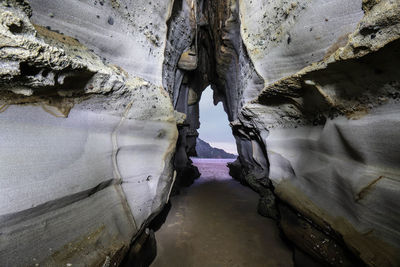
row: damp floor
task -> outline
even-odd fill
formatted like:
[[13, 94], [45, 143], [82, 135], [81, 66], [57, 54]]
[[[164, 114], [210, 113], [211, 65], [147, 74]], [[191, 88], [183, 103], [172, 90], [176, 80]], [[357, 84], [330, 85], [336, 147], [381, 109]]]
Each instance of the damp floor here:
[[156, 233], [157, 247], [157, 256], [151, 267], [180, 267], [247, 266], [251, 267], [262, 266], [293, 266], [292, 252], [281, 239], [275, 221], [260, 216], [257, 212], [258, 194], [229, 177], [227, 165], [228, 160], [208, 159], [193, 159], [194, 163], [203, 175], [191, 186], [181, 190], [180, 194], [171, 199], [172, 207], [164, 224]]

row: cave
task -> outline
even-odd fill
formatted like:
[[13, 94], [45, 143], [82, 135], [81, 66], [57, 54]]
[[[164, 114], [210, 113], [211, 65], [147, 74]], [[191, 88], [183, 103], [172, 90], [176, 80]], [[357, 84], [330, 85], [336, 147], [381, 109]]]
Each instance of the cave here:
[[[162, 266], [160, 256], [173, 258], [169, 264], [187, 266], [218, 266], [249, 266], [246, 257], [255, 256], [254, 266], [400, 266], [400, 178], [400, 116], [400, 2], [395, 0], [250, 0], [168, 0], [162, 1], [134, 0], [2, 0], [0, 8], [0, 266]], [[200, 125], [200, 99], [211, 89], [213, 105], [223, 105], [238, 152], [237, 159], [226, 162], [195, 159]], [[182, 251], [163, 242], [168, 238], [176, 240], [178, 234], [192, 236], [194, 244], [225, 246], [229, 256], [195, 253], [185, 244]], [[194, 221], [188, 225], [175, 216], [185, 204], [191, 213], [198, 208], [206, 215], [205, 223], [218, 224], [229, 240], [207, 231], [203, 238], [197, 230], [208, 231]], [[174, 222], [192, 228], [193, 232], [165, 232]], [[213, 217], [205, 211], [210, 204], [193, 199], [206, 196], [216, 203]], [[269, 248], [263, 255], [251, 250], [254, 238]], [[236, 208], [237, 225], [224, 223], [234, 221], [224, 208]], [[223, 172], [216, 180], [211, 171], [216, 168]]]

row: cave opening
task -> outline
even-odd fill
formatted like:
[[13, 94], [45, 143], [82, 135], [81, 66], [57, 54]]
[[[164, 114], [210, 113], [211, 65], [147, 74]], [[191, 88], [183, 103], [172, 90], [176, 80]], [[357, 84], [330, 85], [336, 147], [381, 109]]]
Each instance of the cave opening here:
[[[261, 142], [254, 133], [237, 129], [239, 118], [238, 112], [245, 102], [254, 97], [253, 93], [262, 88], [263, 81], [252, 68], [239, 33], [240, 23], [238, 8], [238, 2], [197, 0], [192, 1], [175, 1], [172, 14], [168, 22], [168, 30], [163, 71], [163, 85], [170, 94], [175, 109], [179, 116], [178, 126], [179, 134], [174, 161], [174, 165], [177, 173], [171, 200], [171, 209], [164, 224], [156, 234], [158, 254], [153, 266], [201, 266], [205, 266], [214, 261], [216, 266], [225, 266], [231, 264], [242, 266], [263, 266], [268, 260], [273, 265], [278, 262], [290, 267], [292, 259], [290, 250], [279, 237], [279, 230], [274, 221], [265, 217], [275, 217], [276, 210], [268, 201], [267, 192], [263, 196], [261, 206], [265, 208], [257, 214], [257, 207], [260, 207], [259, 180], [267, 178], [267, 169], [266, 154]], [[210, 159], [198, 158], [199, 152], [196, 147], [202, 137], [214, 146], [235, 154], [231, 159]], [[255, 176], [251, 176], [253, 184], [241, 178], [247, 166], [251, 166]], [[244, 95], [241, 86], [246, 86], [249, 82], [255, 90]], [[244, 157], [240, 160], [236, 154]], [[241, 164], [241, 160], [245, 160], [245, 164]]]
[[[173, 0], [169, 1], [125, 0], [3, 0], [0, 8], [0, 126], [0, 266], [125, 266], [149, 266], [156, 255], [155, 234], [159, 250], [154, 266], [320, 266], [400, 266], [399, 202], [400, 114], [400, 0], [312, 0], [308, 1], [290, 0]], [[238, 155], [236, 159], [216, 159], [221, 155], [202, 156], [198, 145], [201, 138], [208, 142], [206, 149], [220, 148]]]
[[[167, 23], [168, 30], [163, 69], [163, 85], [172, 97], [175, 110], [185, 116], [182, 123], [178, 123], [179, 135], [174, 164], [177, 171], [176, 185], [190, 185], [200, 174], [192, 164], [190, 157], [197, 156], [196, 147], [197, 139], [202, 133], [206, 135], [206, 130], [200, 127], [201, 113], [207, 118], [202, 122], [206, 128], [208, 124], [217, 124], [213, 120], [220, 116], [224, 122], [220, 121], [220, 126], [225, 125], [220, 134], [225, 138], [214, 139], [218, 136], [217, 131], [210, 140], [216, 146], [221, 145], [234, 154], [239, 154], [236, 148], [237, 137], [233, 135], [232, 129], [227, 124], [237, 120], [237, 110], [242, 104], [239, 87], [240, 85], [237, 64], [239, 60], [239, 54], [241, 47], [238, 29], [239, 23], [237, 8], [238, 3], [228, 3], [224, 1], [214, 1], [203, 0], [199, 1], [175, 1], [172, 10], [172, 14]], [[218, 113], [213, 115], [209, 112], [213, 102], [219, 108]], [[200, 108], [199, 103], [206, 97], [206, 107]], [[221, 105], [226, 113], [222, 114]], [[225, 32], [228, 28], [230, 32]]]
[[[183, 155], [188, 155], [187, 164], [178, 175], [178, 182], [181, 186], [173, 194], [163, 218], [163, 223], [154, 234], [157, 241], [157, 254], [151, 266], [155, 267], [166, 266], [249, 266], [277, 266], [292, 266], [292, 251], [281, 237], [275, 221], [257, 213], [257, 208], [260, 202], [259, 194], [253, 188], [245, 186], [231, 176], [227, 164], [232, 164], [238, 155], [228, 158], [223, 154], [220, 159], [214, 154], [207, 158], [202, 156], [198, 143], [203, 139], [215, 147], [219, 147], [231, 153], [237, 154], [235, 139], [232, 134], [228, 115], [224, 109], [222, 100], [216, 103], [218, 92], [213, 90], [209, 84], [198, 96], [191, 88], [184, 93], [184, 105], [179, 104], [179, 96], [176, 102], [180, 112], [186, 112], [186, 121], [179, 126], [180, 134], [178, 145], [181, 149], [176, 155], [176, 160]], [[192, 144], [198, 140], [194, 151]], [[197, 180], [192, 179], [200, 175]]]
[[[223, 109], [222, 103], [217, 103], [215, 106], [213, 95], [213, 91], [209, 85], [203, 92], [200, 98], [199, 107], [199, 115], [200, 127], [198, 130], [199, 134], [196, 146], [197, 157], [202, 158], [223, 158], [227, 157], [232, 158], [233, 155], [237, 155], [236, 142], [232, 134], [232, 130], [229, 124], [229, 121], [226, 113]], [[199, 145], [200, 142], [204, 145], [208, 144], [215, 149], [210, 151], [204, 151], [204, 147]], [[221, 149], [228, 153], [225, 153], [216, 149]]]

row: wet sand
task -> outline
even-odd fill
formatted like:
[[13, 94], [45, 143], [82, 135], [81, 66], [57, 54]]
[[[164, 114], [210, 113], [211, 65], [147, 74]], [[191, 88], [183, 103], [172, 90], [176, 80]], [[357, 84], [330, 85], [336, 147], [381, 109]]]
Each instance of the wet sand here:
[[155, 267], [164, 266], [170, 267], [180, 266], [184, 267], [233, 266], [293, 266], [291, 251], [280, 238], [278, 229], [274, 221], [263, 217], [257, 214], [258, 194], [229, 177], [227, 165], [228, 160], [194, 159], [194, 163], [199, 169], [202, 175], [191, 187], [182, 189], [180, 195], [171, 198], [172, 207], [164, 225], [156, 232], [157, 246], [157, 257], [151, 266]]

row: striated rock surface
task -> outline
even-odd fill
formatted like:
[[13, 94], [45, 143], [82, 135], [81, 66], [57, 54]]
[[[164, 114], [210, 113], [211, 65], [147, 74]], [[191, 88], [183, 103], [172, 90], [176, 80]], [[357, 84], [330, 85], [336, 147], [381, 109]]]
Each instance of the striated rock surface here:
[[137, 0], [133, 1], [123, 0], [113, 0], [109, 1], [101, 0], [68, 1], [60, 0], [31, 0], [33, 23], [41, 25], [63, 33], [77, 39], [108, 62], [120, 66], [130, 74], [141, 77], [157, 85], [161, 85], [162, 77], [162, 65], [166, 40], [167, 27], [166, 23], [170, 16], [173, 2], [172, 0], [159, 1]]
[[[88, 23], [86, 10], [91, 13], [94, 9], [80, 1], [32, 1], [33, 11], [33, 21], [43, 25], [33, 24], [29, 18], [32, 12], [26, 1], [9, 1], [0, 2], [0, 125], [2, 130], [0, 137], [0, 266], [115, 266], [121, 263], [131, 244], [155, 214], [160, 211], [168, 200], [173, 181], [173, 169], [172, 160], [178, 134], [173, 108], [168, 94], [152, 76], [161, 77], [156, 71], [162, 69], [162, 57], [146, 61], [149, 66], [130, 60], [134, 66], [152, 69], [146, 73], [139, 69], [131, 68], [126, 71], [119, 67], [125, 63], [115, 53], [123, 52], [114, 48], [117, 43], [101, 41], [98, 32], [106, 33], [102, 24], [81, 24], [74, 16], [82, 16], [81, 21]], [[42, 26], [48, 26], [43, 16], [52, 21], [56, 21], [60, 28], [54, 27], [64, 33], [74, 30], [76, 35], [86, 46], [73, 37], [52, 31]], [[125, 8], [121, 2], [112, 2], [112, 8], [102, 0], [95, 3], [111, 13], [118, 8]], [[105, 63], [98, 55], [90, 50], [94, 48], [107, 50], [110, 61], [120, 66]], [[157, 34], [165, 37], [165, 29], [161, 26]], [[154, 14], [154, 21], [166, 19], [158, 14]], [[159, 45], [162, 52], [165, 41], [160, 36]], [[135, 51], [131, 45], [132, 54], [140, 55], [142, 51]], [[75, 5], [73, 9], [62, 5]], [[109, 28], [113, 24], [109, 18]], [[120, 22], [115, 18], [114, 25]]]
[[[284, 233], [296, 246], [322, 263], [337, 266], [361, 264], [372, 266], [396, 266], [400, 263], [399, 200], [399, 172], [400, 144], [397, 140], [400, 123], [398, 115], [399, 105], [400, 74], [397, 67], [400, 61], [400, 3], [396, 1], [337, 1], [240, 1], [241, 35], [251, 61], [257, 73], [264, 81], [264, 85], [253, 100], [246, 102], [232, 126], [246, 141], [239, 140], [240, 162], [247, 170], [240, 174], [246, 181], [247, 173], [259, 174], [260, 164], [264, 172], [258, 179], [259, 184], [273, 189], [279, 201], [278, 206], [280, 213], [279, 222]], [[242, 145], [252, 142], [252, 147]], [[255, 89], [244, 87], [243, 91]]]
[[[337, 0], [283, 1], [254, 0], [250, 1], [230, 0], [208, 1], [196, 1], [197, 11], [196, 16], [184, 11], [190, 9], [189, 1], [177, 1], [170, 22], [169, 40], [180, 40], [166, 51], [164, 85], [175, 100], [175, 108], [187, 115], [186, 131], [180, 131], [182, 154], [191, 155], [198, 126], [198, 107], [190, 91], [195, 91], [197, 100], [208, 83], [212, 85], [215, 103], [222, 101], [229, 118], [237, 143], [239, 158], [231, 165], [231, 174], [261, 194], [258, 210], [261, 214], [277, 219], [283, 232], [301, 254], [305, 253], [321, 264], [336, 266], [368, 265], [373, 266], [399, 266], [400, 260], [399, 206], [399, 163], [398, 120], [400, 77], [397, 66], [400, 62], [399, 45], [400, 1]], [[197, 48], [198, 65], [196, 70], [179, 69], [178, 62], [182, 54], [196, 44]], [[193, 26], [193, 17], [197, 23]], [[197, 33], [197, 40], [192, 36]]]
[[215, 104], [221, 101], [231, 123], [239, 154], [238, 159], [230, 165], [230, 174], [260, 194], [258, 210], [262, 215], [276, 219], [283, 233], [294, 246], [295, 258], [332, 266], [398, 266], [400, 262], [399, 164], [400, 156], [399, 130], [400, 70], [400, 2], [396, 0], [251, 0], [102, 1], [50, 0], [5, 0], [0, 2], [0, 158], [0, 266], [42, 265], [53, 266], [81, 263], [91, 266], [119, 264], [133, 242], [168, 199], [174, 179], [177, 185], [188, 185], [200, 174], [188, 157], [194, 156], [199, 126], [199, 100], [204, 89], [211, 84]]

